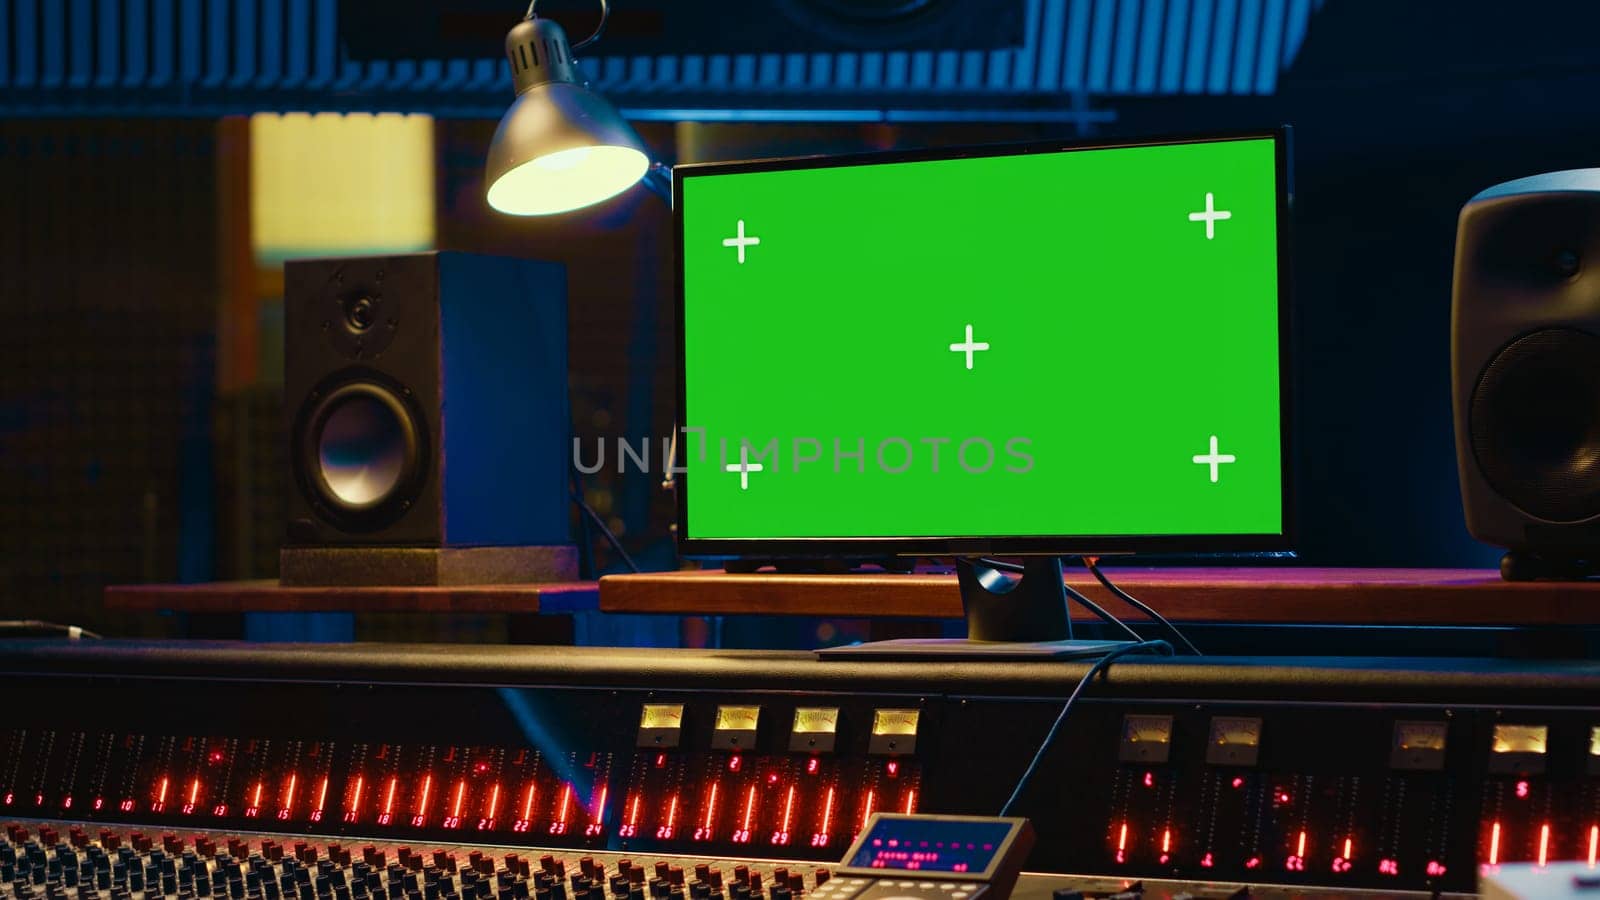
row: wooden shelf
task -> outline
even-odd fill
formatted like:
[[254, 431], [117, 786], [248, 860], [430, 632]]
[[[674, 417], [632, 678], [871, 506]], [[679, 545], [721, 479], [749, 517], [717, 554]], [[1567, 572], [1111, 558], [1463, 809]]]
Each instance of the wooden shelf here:
[[[1493, 570], [1256, 567], [1252, 568], [1107, 568], [1107, 573], [1118, 586], [1176, 621], [1234, 623], [1342, 623], [1406, 625], [1600, 625], [1600, 583], [1506, 582]], [[716, 569], [602, 577], [598, 607], [605, 612], [804, 615], [838, 617], [962, 617], [955, 575], [866, 573], [841, 575], [729, 574]], [[1072, 570], [1065, 580], [1121, 617], [1136, 621], [1146, 618], [1108, 593], [1086, 573]]]
[[362, 612], [556, 614], [595, 610], [598, 592], [596, 582], [574, 582], [471, 586], [327, 587], [284, 587], [276, 581], [241, 581], [192, 584], [116, 585], [105, 588], [104, 601], [107, 608], [134, 611], [167, 611], [210, 614], [256, 612]]

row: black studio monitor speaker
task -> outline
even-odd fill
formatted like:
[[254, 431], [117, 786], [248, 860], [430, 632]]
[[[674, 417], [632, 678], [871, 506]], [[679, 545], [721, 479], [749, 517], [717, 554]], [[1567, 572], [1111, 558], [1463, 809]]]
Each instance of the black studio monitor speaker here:
[[576, 577], [576, 552], [569, 542], [566, 273], [560, 264], [446, 252], [290, 261], [285, 268], [285, 409], [292, 475], [281, 570], [282, 583], [303, 585], [454, 584], [571, 580]]
[[1550, 173], [1508, 182], [1479, 193], [1462, 210], [1458, 226], [1452, 320], [1452, 376], [1457, 457], [1467, 525], [1474, 538], [1508, 549], [1501, 571], [1508, 580], [1584, 577], [1595, 573], [1600, 559], [1600, 168]]

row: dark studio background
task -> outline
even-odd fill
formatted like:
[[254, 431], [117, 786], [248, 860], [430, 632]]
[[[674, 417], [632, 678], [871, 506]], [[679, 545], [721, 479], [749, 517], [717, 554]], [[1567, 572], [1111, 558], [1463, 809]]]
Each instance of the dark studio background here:
[[[292, 110], [428, 112], [434, 114], [436, 246], [562, 260], [570, 270], [572, 406], [582, 439], [669, 434], [673, 376], [669, 219], [664, 205], [637, 189], [598, 209], [539, 222], [495, 216], [481, 200], [482, 157], [509, 97], [495, 53], [520, 4], [490, 4], [483, 28], [469, 15], [435, 29], [402, 25], [446, 4], [263, 0], [0, 0], [0, 578], [0, 615], [80, 622], [115, 634], [193, 633], [192, 622], [105, 614], [98, 593], [106, 583], [272, 577], [286, 480], [279, 426], [280, 276], [249, 256], [249, 113]], [[1295, 428], [1300, 562], [1317, 566], [1491, 566], [1499, 555], [1466, 535], [1457, 491], [1449, 405], [1449, 306], [1455, 219], [1462, 202], [1487, 185], [1536, 172], [1600, 164], [1600, 62], [1588, 40], [1600, 27], [1600, 8], [1576, 3], [1191, 0], [1214, 24], [1181, 50], [1213, 61], [1168, 83], [1134, 24], [1186, 4], [1126, 0], [1026, 0], [1016, 21], [972, 22], [973, 51], [932, 57], [932, 68], [891, 91], [853, 90], [840, 63], [809, 54], [837, 46], [784, 46], [773, 85], [677, 85], [661, 54], [719, 51], [661, 26], [665, 16], [712, 27], [722, 3], [639, 3], [652, 17], [625, 18], [631, 0], [615, 0], [617, 34], [600, 43], [590, 73], [621, 108], [644, 111], [639, 131], [665, 161], [678, 162], [1056, 137], [1223, 130], [1289, 122], [1294, 128]], [[287, 75], [364, 15], [391, 17], [372, 34], [408, 31], [481, 46], [483, 59], [428, 66], [401, 59], [356, 61], [342, 44], [332, 85]], [[645, 566], [674, 568], [669, 499], [648, 476], [591, 475], [585, 493]], [[439, 621], [366, 614], [355, 620], [244, 622], [249, 634], [472, 639], [504, 638], [504, 624], [486, 617]], [[178, 30], [190, 6], [202, 11], [193, 66], [180, 44], [167, 82], [134, 68], [132, 48], [161, 27], [154, 10], [176, 10]], [[1037, 38], [1053, 15], [1070, 51], [1015, 61], [1008, 77], [988, 69], [1008, 29]], [[828, 37], [865, 51], [949, 40], [889, 26]], [[593, 633], [615, 643], [678, 640], [677, 624], [624, 619]], [[814, 644], [817, 622], [742, 625], [741, 642]], [[1305, 15], [1304, 43], [1273, 47], [1286, 64], [1250, 61], [1271, 21], [1287, 35], [1293, 15]], [[923, 122], [840, 122], [837, 110], [923, 110]], [[1056, 409], [1093, 427], [1093, 399], [1061, 393]], [[974, 84], [1003, 76], [1032, 87], [997, 100], [974, 91]], [[806, 0], [783, 0], [755, 20], [802, 15]], [[251, 23], [282, 8], [283, 33], [253, 34]], [[678, 109], [719, 110], [717, 122], [675, 122]], [[781, 28], [757, 38], [806, 43], [805, 28]], [[1256, 17], [1258, 31], [1215, 23]], [[601, 545], [599, 563], [614, 571], [618, 561]], [[297, 33], [299, 11], [315, 21]]]

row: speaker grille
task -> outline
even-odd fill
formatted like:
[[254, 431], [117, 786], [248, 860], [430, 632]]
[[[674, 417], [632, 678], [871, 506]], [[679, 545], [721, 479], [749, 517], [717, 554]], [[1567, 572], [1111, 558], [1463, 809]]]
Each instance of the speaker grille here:
[[1554, 522], [1575, 522], [1600, 515], [1600, 337], [1573, 328], [1546, 329], [1524, 335], [1501, 349], [1485, 367], [1472, 394], [1469, 427], [1474, 453], [1481, 473], [1495, 491], [1528, 515]]

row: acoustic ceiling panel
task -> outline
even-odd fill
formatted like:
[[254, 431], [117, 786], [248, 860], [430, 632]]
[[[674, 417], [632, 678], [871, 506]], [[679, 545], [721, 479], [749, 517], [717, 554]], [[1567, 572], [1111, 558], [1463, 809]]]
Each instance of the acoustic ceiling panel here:
[[[699, 53], [609, 54], [604, 40], [581, 63], [598, 87], [637, 118], [734, 119], [1068, 119], [1094, 116], [1095, 99], [1133, 96], [1270, 94], [1298, 52], [1321, 0], [1016, 0], [1020, 45], [995, 47], [992, 31], [972, 48], [915, 49], [899, 46], [904, 36], [885, 25], [884, 49], [834, 49]], [[484, 38], [481, 58], [356, 59], [341, 38], [339, 0], [0, 0], [0, 115], [212, 115], [263, 110], [424, 111], [438, 115], [498, 116], [512, 89], [497, 35]], [[507, 3], [506, 25], [515, 21], [521, 4]], [[677, 0], [689, 16], [699, 0]], [[773, 3], [774, 15], [798, 0]], [[618, 38], [621, 50], [640, 43]]]

